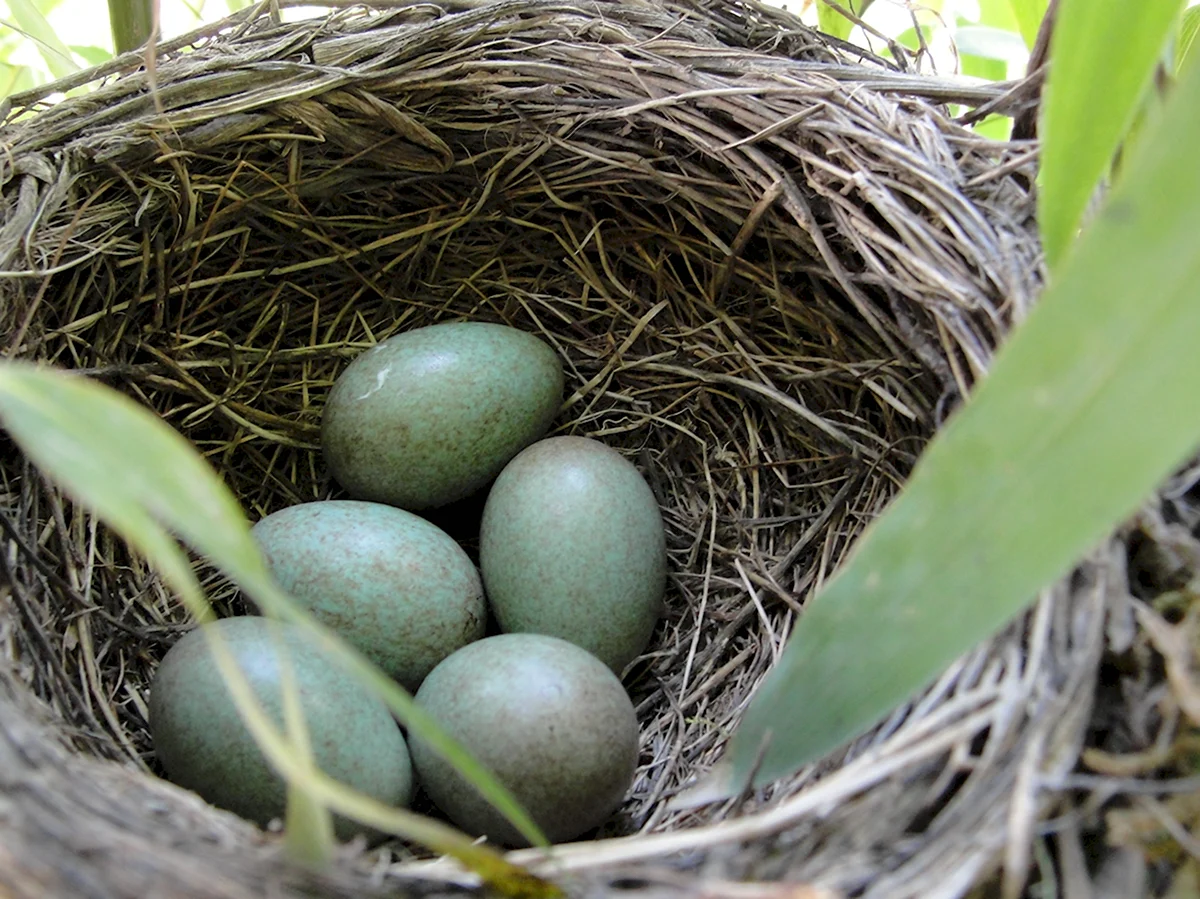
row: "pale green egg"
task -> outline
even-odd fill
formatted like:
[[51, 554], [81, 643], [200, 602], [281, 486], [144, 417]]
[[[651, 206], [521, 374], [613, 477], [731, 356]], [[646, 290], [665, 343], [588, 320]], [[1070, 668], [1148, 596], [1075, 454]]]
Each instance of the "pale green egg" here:
[[[569, 840], [601, 824], [616, 809], [631, 786], [638, 757], [638, 731], [635, 711], [619, 680], [605, 665], [585, 651], [561, 639], [534, 634], [504, 634], [484, 639], [461, 649], [434, 668], [416, 695], [416, 702], [498, 778], [553, 843]], [[462, 829], [505, 845], [524, 845], [526, 840], [450, 765], [415, 734], [410, 737], [413, 761], [423, 788], [436, 805]]]
[[564, 381], [561, 363], [552, 348], [532, 334], [510, 327], [482, 322], [455, 322], [420, 328], [391, 337], [356, 358], [336, 381], [323, 411], [322, 446], [334, 478], [355, 498], [386, 503], [412, 510], [436, 508], [470, 495], [488, 483], [515, 454], [547, 432], [561, 401]]
[[[283, 685], [290, 682], [296, 689], [317, 767], [335, 779], [388, 805], [407, 806], [413, 789], [411, 762], [401, 732], [384, 705], [318, 649], [303, 632], [287, 624], [257, 617], [237, 617], [218, 621], [187, 633], [167, 652], [152, 683], [149, 702], [149, 724], [156, 753], [169, 778], [213, 804], [263, 825], [286, 814], [286, 782], [271, 768], [242, 722], [213, 655], [206, 632], [217, 631], [265, 712], [277, 726], [283, 726]], [[336, 817], [335, 830], [344, 839], [365, 829], [347, 819]]]
[[645, 649], [661, 611], [666, 572], [665, 536], [660, 510], [651, 489], [634, 466], [614, 450], [597, 441], [580, 437], [557, 437], [537, 442], [515, 457], [496, 480], [485, 504], [480, 537], [480, 567], [488, 600], [504, 632], [532, 632], [562, 637], [594, 654], [618, 673]]
[[480, 577], [468, 556], [443, 530], [414, 514], [385, 504], [349, 500], [304, 503], [277, 511], [257, 522], [251, 530], [279, 585], [323, 622], [357, 648], [409, 691], [414, 691], [432, 668], [459, 647], [484, 636], [487, 611]]

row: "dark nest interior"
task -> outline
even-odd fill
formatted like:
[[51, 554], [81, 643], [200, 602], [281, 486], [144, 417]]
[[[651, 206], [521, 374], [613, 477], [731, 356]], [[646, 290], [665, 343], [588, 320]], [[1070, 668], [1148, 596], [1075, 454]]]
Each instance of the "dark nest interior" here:
[[[497, 1], [354, 6], [291, 25], [260, 9], [161, 49], [152, 74], [135, 55], [83, 76], [96, 90], [62, 101], [15, 97], [0, 135], [0, 328], [5, 354], [88, 373], [154, 409], [211, 461], [254, 519], [293, 503], [337, 496], [316, 446], [323, 399], [349, 359], [388, 335], [434, 322], [463, 318], [506, 323], [542, 336], [563, 358], [569, 387], [553, 432], [596, 436], [634, 460], [661, 500], [672, 567], [665, 616], [648, 652], [625, 675], [642, 723], [641, 763], [631, 796], [599, 837], [563, 851], [549, 869], [576, 890], [694, 891], [711, 882], [788, 880], [843, 895], [958, 896], [1002, 868], [1020, 882], [1077, 759], [1093, 709], [1107, 598], [1125, 562], [1116, 540], [1003, 634], [959, 661], [923, 696], [835, 758], [739, 800], [687, 809], [676, 797], [713, 763], [809, 597], [901, 486], [924, 443], [983, 371], [1000, 338], [1037, 296], [1042, 269], [1033, 220], [1034, 147], [985, 141], [951, 120], [949, 101], [977, 106], [1002, 95], [926, 77], [828, 45], [786, 14], [747, 3]], [[394, 843], [318, 877], [288, 868], [274, 839], [159, 781], [146, 726], [146, 687], [162, 655], [190, 622], [152, 570], [93, 518], [62, 497], [6, 442], [2, 470], [4, 592], [0, 594], [0, 882], [17, 895], [146, 896], [356, 895], [465, 888], [471, 879]], [[241, 609], [239, 597], [210, 573], [213, 601], [225, 612]]]

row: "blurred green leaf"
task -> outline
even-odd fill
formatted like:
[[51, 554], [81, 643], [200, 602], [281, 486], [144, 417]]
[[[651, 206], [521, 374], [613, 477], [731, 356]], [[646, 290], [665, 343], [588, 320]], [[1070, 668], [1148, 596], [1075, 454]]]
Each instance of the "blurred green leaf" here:
[[1180, 24], [1179, 34], [1177, 42], [1175, 70], [1179, 73], [1187, 62], [1193, 50], [1197, 35], [1200, 30], [1200, 6], [1193, 6], [1184, 10]]
[[1001, 626], [1101, 539], [1195, 448], [1200, 437], [1200, 356], [1195, 347], [1200, 328], [1200, 169], [1194, 153], [1200, 142], [1200, 66], [1190, 67], [1168, 102], [1169, 110], [1150, 127], [1104, 207], [1025, 322], [1017, 329], [972, 397], [931, 442], [900, 496], [866, 532], [849, 561], [799, 618], [787, 649], [757, 693], [728, 750], [727, 782], [713, 786], [729, 795], [752, 777], [757, 785], [788, 774], [859, 734], [930, 681], [955, 658]]
[[[836, 9], [830, 6], [823, 0], [817, 0], [818, 27], [822, 32], [843, 40], [847, 39], [855, 26], [853, 22]], [[861, 16], [871, 4], [873, 0], [835, 0], [843, 9], [856, 15]]]
[[1019, 24], [1011, 0], [978, 0], [979, 14], [978, 24], [982, 26], [1015, 33], [1019, 32]]
[[1007, 141], [1011, 136], [1014, 121], [1011, 117], [999, 115], [989, 115], [982, 121], [972, 126], [972, 130], [978, 134], [992, 140]]
[[1077, 234], [1085, 209], [1098, 185], [1108, 172], [1120, 144], [1134, 120], [1182, 4], [1182, 0], [1141, 0], [1135, 14], [1115, 14], [1110, 4], [1079, 0], [1061, 0], [1051, 45], [1051, 63], [1043, 98], [1041, 132], [1043, 143], [1039, 200], [1039, 220], [1046, 256], [1052, 269], [1056, 269]]
[[1001, 82], [1008, 73], [1008, 64], [1001, 59], [993, 59], [988, 56], [978, 56], [971, 53], [962, 53], [959, 57], [959, 64], [962, 68], [962, 74], [969, 74], [974, 78], [985, 78], [994, 82]]
[[[953, 34], [954, 42], [962, 56], [970, 55], [977, 57], [1008, 62], [1021, 60], [1027, 56], [1022, 39], [1016, 32], [989, 26], [964, 25], [956, 28]], [[994, 77], [997, 81], [1007, 77], [1007, 64], [997, 76], [982, 75], [979, 77]]]
[[65, 44], [60, 40], [38, 5], [30, 0], [7, 0], [9, 9], [22, 33], [35, 43], [50, 72], [56, 79], [66, 77], [80, 69]]
[[1032, 49], [1036, 40], [1039, 29], [1049, 4], [1049, 0], [1009, 0], [1011, 9], [1018, 26], [1018, 30], [1028, 49]]
[[6, 63], [0, 63], [0, 99], [31, 89], [35, 85], [32, 73], [27, 66], [13, 65]]
[[[296, 623], [312, 634], [317, 643], [384, 700], [394, 714], [457, 767], [532, 842], [545, 845], [545, 838], [504, 787], [450, 737], [403, 690], [289, 599], [272, 580], [238, 503], [206, 461], [172, 428], [124, 395], [82, 377], [14, 362], [0, 362], [0, 420], [29, 458], [71, 496], [94, 511], [161, 570], [171, 584], [188, 592], [196, 580], [168, 528], [223, 570], [269, 615]], [[496, 877], [520, 874], [488, 850], [481, 855], [468, 837], [401, 810], [394, 810], [389, 819], [399, 834], [446, 853], [490, 867]], [[338, 811], [356, 805], [336, 796], [329, 803]]]
[[112, 53], [105, 48], [96, 46], [87, 46], [71, 45], [70, 49], [90, 66], [99, 65], [106, 62], [112, 58]]
[[962, 72], [965, 75], [996, 81], [1005, 79], [1007, 74], [1007, 63], [1001, 59], [965, 53], [960, 53], [960, 64]]

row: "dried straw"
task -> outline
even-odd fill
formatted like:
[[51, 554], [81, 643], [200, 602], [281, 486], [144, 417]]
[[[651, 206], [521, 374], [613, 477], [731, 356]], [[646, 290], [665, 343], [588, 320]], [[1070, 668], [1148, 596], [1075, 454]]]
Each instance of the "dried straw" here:
[[[643, 726], [641, 765], [631, 797], [597, 841], [565, 850], [552, 865], [516, 854], [585, 892], [620, 884], [643, 893], [694, 893], [712, 879], [810, 883], [814, 895], [957, 896], [1001, 865], [1023, 877], [1033, 834], [1075, 763], [1093, 695], [1116, 544], [1045, 595], [1029, 618], [952, 666], [930, 691], [838, 757], [738, 801], [692, 808], [672, 800], [713, 762], [804, 605], [899, 487], [925, 441], [986, 366], [999, 339], [1039, 291], [1040, 253], [1032, 228], [1034, 147], [987, 142], [951, 121], [945, 103], [997, 104], [1006, 91], [915, 75], [827, 44], [785, 13], [744, 2], [458, 2], [338, 8], [320, 19], [284, 25], [260, 8], [162, 49], [152, 80], [134, 54], [72, 81], [96, 90], [55, 104], [44, 94], [11, 98], [0, 139], [0, 327], [6, 355], [54, 362], [101, 378], [155, 409], [213, 462], [255, 518], [286, 505], [336, 495], [316, 450], [321, 403], [346, 360], [389, 334], [452, 317], [501, 321], [542, 335], [565, 359], [570, 388], [555, 430], [596, 436], [628, 454], [647, 476], [663, 506], [671, 557], [669, 612], [649, 652], [626, 674]], [[158, 659], [188, 624], [176, 600], [137, 557], [9, 452], [1, 465], [5, 587], [0, 596], [0, 829], [0, 884], [19, 894], [125, 895], [305, 895], [318, 887], [279, 859], [275, 842], [155, 780], [144, 696]], [[348, 855], [321, 888], [329, 895], [361, 894], [371, 883], [429, 892], [465, 878], [395, 845], [371, 856]], [[241, 599], [210, 574], [217, 605], [236, 612]], [[469, 508], [441, 522], [469, 535]]]

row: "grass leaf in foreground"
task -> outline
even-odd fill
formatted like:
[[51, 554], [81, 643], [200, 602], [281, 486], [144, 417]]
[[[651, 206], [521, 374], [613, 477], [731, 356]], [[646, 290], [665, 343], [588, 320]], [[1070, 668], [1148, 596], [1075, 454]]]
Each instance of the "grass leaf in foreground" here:
[[1190, 66], [1161, 116], [1139, 141], [1105, 207], [1068, 257], [1037, 307], [1000, 352], [988, 377], [928, 447], [900, 496], [867, 531], [847, 564], [801, 616], [780, 662], [759, 690], [728, 750], [733, 772], [713, 789], [736, 793], [751, 775], [758, 785], [787, 774], [858, 735], [937, 676], [953, 659], [1001, 627], [1127, 515], [1200, 441], [1200, 191], [1195, 149], [1200, 145], [1200, 66]]
[[1184, 0], [1146, 0], [1117, 10], [1112, 4], [1083, 0], [1061, 0], [1051, 43], [1051, 62], [1044, 93], [1040, 131], [1043, 138], [1038, 215], [1047, 260], [1055, 270], [1074, 238], [1093, 193], [1109, 169], [1120, 144], [1134, 120], [1173, 27]]
[[[156, 518], [155, 511], [143, 498], [138, 469], [118, 462], [111, 450], [120, 446], [129, 411], [106, 405], [103, 392], [95, 403], [90, 394], [104, 387], [15, 363], [0, 363], [0, 420], [30, 457], [70, 493], [98, 512], [111, 528], [154, 565], [199, 621], [211, 619], [211, 613], [188, 559], [168, 530]], [[290, 747], [259, 706], [246, 679], [219, 638], [212, 644], [214, 659], [248, 728], [266, 748], [267, 758], [274, 761], [276, 755], [293, 755], [299, 768], [312, 768], [306, 740], [295, 742], [294, 727]], [[287, 824], [288, 849], [297, 860], [318, 867], [333, 856], [332, 826], [327, 809], [297, 781], [289, 784]], [[105, 422], [111, 427], [113, 436], [103, 437]], [[88, 434], [101, 434], [94, 442], [84, 439]], [[169, 453], [163, 460], [173, 461]]]
[[1192, 6], [1185, 10], [1181, 19], [1175, 57], [1176, 72], [1180, 72], [1188, 62], [1194, 49], [1197, 35], [1200, 31], [1200, 6]]
[[[14, 362], [0, 362], [0, 420], [29, 458], [72, 497], [87, 506], [152, 562], [195, 611], [207, 609], [192, 570], [170, 531], [220, 567], [269, 614], [303, 626], [323, 648], [382, 698], [397, 717], [433, 745], [534, 843], [544, 845], [546, 840], [508, 792], [421, 710], [403, 690], [294, 603], [272, 580], [238, 503], [206, 461], [172, 428], [124, 395], [85, 378]], [[273, 764], [306, 790], [294, 808], [305, 815], [321, 803], [349, 817], [367, 811], [372, 824], [461, 859], [503, 892], [530, 895], [529, 875], [453, 829], [401, 809], [387, 809], [325, 778], [288, 746], [281, 732], [263, 719], [264, 728], [246, 721]], [[312, 826], [297, 838], [311, 843]], [[231, 684], [236, 701], [239, 690]]]
[[30, 40], [34, 42], [48, 69], [55, 79], [64, 78], [76, 72], [79, 68], [70, 51], [57, 34], [33, 0], [8, 0], [9, 10], [19, 27]]
[[1010, 0], [1012, 13], [1017, 22], [1020, 33], [1027, 47], [1032, 49], [1036, 40], [1037, 35], [1049, 4], [1049, 0]]

